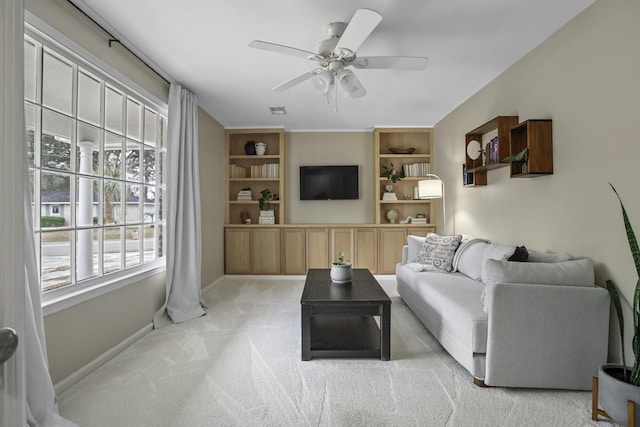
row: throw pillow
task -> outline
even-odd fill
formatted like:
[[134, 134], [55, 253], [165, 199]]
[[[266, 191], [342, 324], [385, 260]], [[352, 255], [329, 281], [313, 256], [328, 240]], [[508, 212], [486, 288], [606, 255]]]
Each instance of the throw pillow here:
[[407, 238], [408, 252], [408, 256], [407, 263], [416, 263], [420, 250], [426, 239], [426, 237], [421, 237], [412, 235], [408, 235]]
[[526, 262], [528, 259], [529, 254], [525, 246], [521, 246], [516, 246], [514, 253], [506, 260], [510, 261], [521, 262]]
[[481, 278], [483, 255], [485, 250], [488, 245], [487, 241], [476, 240], [468, 244], [461, 243], [456, 252], [456, 256], [454, 258], [454, 268], [474, 280], [479, 281]]
[[481, 265], [481, 281], [487, 284], [486, 265], [487, 260], [491, 259], [500, 260], [513, 254], [515, 250], [515, 246], [496, 244], [487, 244], [483, 254]]
[[452, 264], [453, 258], [462, 238], [462, 235], [441, 235], [434, 233], [428, 233], [424, 242], [418, 255], [417, 262], [425, 266], [424, 270], [435, 271], [441, 271], [448, 272], [452, 271]]

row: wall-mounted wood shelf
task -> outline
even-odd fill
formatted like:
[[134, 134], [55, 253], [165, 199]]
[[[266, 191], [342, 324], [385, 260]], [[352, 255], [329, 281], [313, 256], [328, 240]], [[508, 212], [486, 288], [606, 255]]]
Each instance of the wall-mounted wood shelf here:
[[[465, 159], [466, 173], [473, 173], [473, 184], [466, 186], [480, 186], [487, 185], [487, 171], [498, 168], [510, 165], [500, 161], [509, 155], [510, 129], [518, 124], [518, 116], [498, 116], [487, 122], [465, 134]], [[487, 152], [483, 140], [483, 135], [497, 130], [497, 152], [493, 159], [489, 152]], [[470, 142], [475, 140], [480, 143], [482, 152], [477, 159], [472, 159], [467, 152], [467, 148]]]
[[512, 128], [510, 132], [510, 154], [516, 154], [528, 148], [527, 162], [520, 161], [511, 163], [511, 178], [536, 177], [546, 175], [553, 174], [552, 122], [551, 120], [527, 120]]

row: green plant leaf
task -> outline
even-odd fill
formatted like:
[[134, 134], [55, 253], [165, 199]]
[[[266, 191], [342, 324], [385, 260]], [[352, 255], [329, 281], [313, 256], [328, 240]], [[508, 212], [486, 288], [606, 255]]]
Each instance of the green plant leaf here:
[[[621, 342], [622, 360], [623, 366], [626, 366], [625, 350], [624, 343], [624, 319], [622, 310], [620, 297], [616, 287], [612, 280], [606, 280], [606, 288], [610, 294], [611, 300], [618, 318], [620, 335]], [[627, 381], [627, 372], [625, 368], [624, 373], [624, 380]]]
[[515, 154], [509, 156], [503, 159], [502, 162], [506, 163], [526, 160], [528, 151], [528, 148], [526, 148], [521, 151]]

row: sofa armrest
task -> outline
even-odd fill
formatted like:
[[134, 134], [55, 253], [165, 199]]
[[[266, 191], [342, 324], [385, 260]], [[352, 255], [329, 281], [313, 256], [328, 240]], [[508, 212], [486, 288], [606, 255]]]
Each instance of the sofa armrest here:
[[597, 375], [598, 367], [607, 361], [610, 305], [609, 293], [603, 288], [595, 286], [570, 286], [497, 283], [487, 286], [485, 291], [488, 316], [488, 331], [485, 381], [486, 385], [590, 390], [593, 376]]
[[402, 248], [402, 259], [401, 264], [406, 264], [408, 261], [408, 245], [404, 245]]

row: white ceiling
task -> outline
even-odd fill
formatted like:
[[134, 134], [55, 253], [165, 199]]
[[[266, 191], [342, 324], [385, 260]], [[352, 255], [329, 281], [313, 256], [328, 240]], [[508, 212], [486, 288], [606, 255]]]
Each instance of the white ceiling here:
[[[249, 127], [283, 127], [289, 131], [312, 130], [369, 130], [376, 126], [432, 126], [591, 4], [594, 0], [376, 0], [358, 2], [345, 0], [234, 0], [230, 1], [216, 0], [71, 0], [80, 8], [99, 22], [111, 27], [116, 36], [133, 51], [139, 52], [167, 76], [195, 92], [202, 108], [226, 128]], [[427, 56], [431, 60], [425, 71], [353, 70], [368, 92], [365, 97], [357, 99], [339, 97], [338, 113], [316, 92], [309, 81], [283, 92], [274, 92], [271, 88], [301, 73], [316, 68], [314, 62], [301, 58], [248, 48], [249, 42], [256, 39], [314, 51], [317, 43], [326, 37], [325, 25], [335, 21], [349, 22], [356, 9], [364, 7], [381, 12], [383, 20], [358, 50], [358, 56]], [[270, 115], [270, 106], [285, 106], [288, 115]]]

